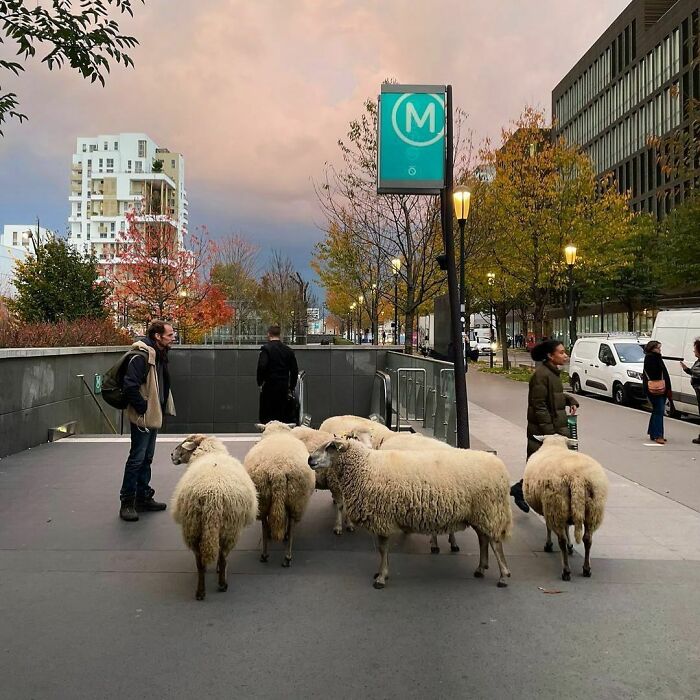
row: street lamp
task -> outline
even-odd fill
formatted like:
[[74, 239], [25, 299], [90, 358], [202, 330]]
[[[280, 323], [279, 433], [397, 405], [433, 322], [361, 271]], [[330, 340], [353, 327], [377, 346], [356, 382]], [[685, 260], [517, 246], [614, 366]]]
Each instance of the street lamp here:
[[363, 335], [362, 328], [362, 311], [364, 300], [364, 295], [360, 294], [358, 297], [358, 328], [359, 344], [362, 344], [362, 339]]
[[374, 345], [378, 345], [378, 341], [377, 337], [378, 333], [378, 321], [377, 317], [378, 313], [378, 297], [377, 299], [378, 291], [377, 284], [373, 283], [371, 287], [372, 291], [371, 312], [371, 317], [370, 321], [372, 336], [372, 342]]
[[494, 343], [493, 322], [493, 287], [495, 283], [495, 278], [496, 276], [494, 272], [489, 272], [487, 275], [489, 289], [490, 315], [490, 323], [489, 327], [490, 331], [490, 360], [489, 365], [492, 369], [494, 364], [493, 360], [495, 349], [494, 350], [495, 341]]
[[577, 248], [572, 244], [565, 246], [564, 253], [565, 261], [568, 269], [567, 300], [567, 306], [569, 325], [569, 338], [571, 347], [575, 343], [577, 334], [576, 323], [574, 317], [574, 305], [573, 270], [577, 256]]
[[465, 186], [456, 186], [453, 191], [453, 202], [455, 214], [458, 223], [460, 234], [460, 256], [459, 279], [459, 298], [463, 346], [466, 350], [465, 338], [466, 322], [466, 304], [465, 281], [465, 225], [469, 214], [471, 193], [469, 189]]
[[356, 302], [352, 302], [349, 307], [350, 311], [349, 320], [349, 324], [348, 339], [352, 341], [353, 339], [353, 328], [354, 310], [356, 307]]
[[400, 272], [402, 263], [400, 258], [394, 258], [391, 262], [394, 278], [394, 345], [398, 345], [398, 340], [399, 336], [398, 331], [398, 279]]
[[[188, 296], [188, 291], [184, 288], [178, 291], [178, 295], [182, 304], [185, 304]], [[180, 341], [184, 346], [185, 342], [185, 337], [186, 331], [185, 326], [182, 321], [182, 311], [181, 313], [180, 323], [181, 329], [182, 337]]]

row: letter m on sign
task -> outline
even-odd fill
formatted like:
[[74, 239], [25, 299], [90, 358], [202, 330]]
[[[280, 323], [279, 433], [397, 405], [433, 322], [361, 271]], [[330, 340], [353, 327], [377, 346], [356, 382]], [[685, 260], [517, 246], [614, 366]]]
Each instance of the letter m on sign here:
[[422, 116], [419, 116], [415, 106], [410, 102], [408, 102], [406, 108], [406, 128], [405, 130], [407, 134], [412, 132], [413, 121], [416, 123], [417, 128], [422, 128], [429, 119], [429, 131], [434, 134], [436, 130], [436, 123], [435, 104], [433, 103], [429, 104], [425, 109]]

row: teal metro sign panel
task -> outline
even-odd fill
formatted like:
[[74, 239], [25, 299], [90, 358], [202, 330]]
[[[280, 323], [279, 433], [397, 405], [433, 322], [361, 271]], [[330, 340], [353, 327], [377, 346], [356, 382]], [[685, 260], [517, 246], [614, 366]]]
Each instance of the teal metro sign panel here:
[[423, 85], [400, 85], [384, 84], [379, 98], [378, 139], [378, 177], [377, 190], [379, 194], [437, 194], [445, 185], [445, 86]]

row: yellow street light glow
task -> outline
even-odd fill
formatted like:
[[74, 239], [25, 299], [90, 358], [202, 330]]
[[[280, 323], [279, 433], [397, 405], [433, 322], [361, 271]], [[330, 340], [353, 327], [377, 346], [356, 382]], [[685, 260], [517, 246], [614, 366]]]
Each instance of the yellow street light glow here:
[[488, 283], [489, 285], [493, 285], [495, 283], [495, 279], [496, 275], [494, 272], [488, 272], [487, 275]]
[[575, 264], [577, 255], [577, 247], [572, 244], [565, 246], [564, 252], [566, 263], [567, 265], [572, 266]]
[[469, 189], [465, 186], [456, 186], [453, 191], [453, 203], [456, 219], [461, 222], [467, 220], [469, 214], [471, 193]]
[[394, 275], [398, 275], [400, 271], [402, 263], [401, 259], [399, 258], [394, 258], [391, 262], [393, 270]]

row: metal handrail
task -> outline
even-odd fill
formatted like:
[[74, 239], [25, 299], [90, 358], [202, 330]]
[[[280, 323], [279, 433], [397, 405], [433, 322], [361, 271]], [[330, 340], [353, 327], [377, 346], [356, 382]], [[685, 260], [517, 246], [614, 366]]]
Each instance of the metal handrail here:
[[[427, 374], [425, 368], [405, 367], [401, 367], [396, 370], [397, 375], [396, 390], [396, 431], [400, 430], [401, 410], [401, 374], [404, 373], [406, 377], [406, 407], [405, 416], [406, 420], [410, 420], [409, 415], [409, 403], [410, 397], [408, 390], [409, 374], [421, 374], [423, 377], [423, 403], [421, 416], [425, 416], [425, 390]], [[414, 402], [414, 420], [417, 413], [416, 409], [416, 405]], [[410, 382], [413, 383], [413, 377]], [[414, 401], [416, 400], [414, 394]]]
[[[392, 387], [390, 375], [386, 372], [377, 369], [374, 376], [375, 386], [378, 379], [380, 383], [380, 391], [378, 399], [378, 404], [375, 411], [375, 405], [371, 406], [370, 418], [390, 427], [392, 426]], [[375, 392], [373, 386], [372, 397], [372, 402], [374, 403]]]
[[307, 402], [305, 382], [306, 372], [305, 370], [301, 370], [298, 374], [296, 386], [294, 390], [294, 394], [299, 404], [299, 411], [297, 417], [297, 425], [310, 425], [311, 420], [311, 416], [306, 413]]
[[96, 397], [88, 383], [87, 383], [83, 374], [79, 374], [75, 376], [80, 378], [97, 406], [102, 416], [106, 421], [112, 430], [113, 434], [117, 434], [117, 430], [108, 417], [105, 413]]

